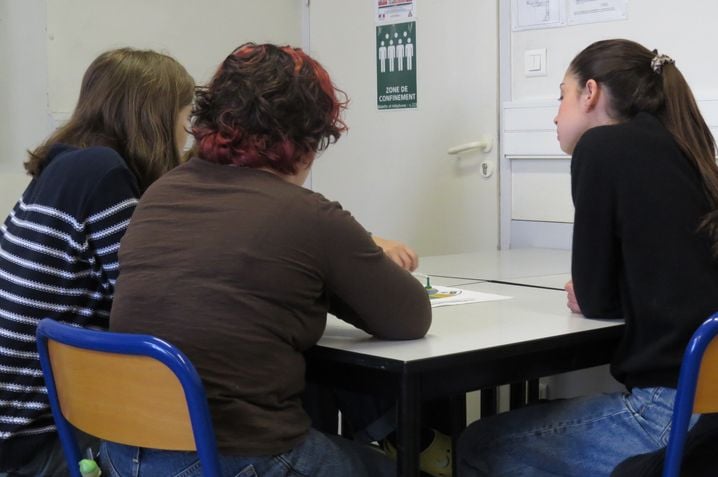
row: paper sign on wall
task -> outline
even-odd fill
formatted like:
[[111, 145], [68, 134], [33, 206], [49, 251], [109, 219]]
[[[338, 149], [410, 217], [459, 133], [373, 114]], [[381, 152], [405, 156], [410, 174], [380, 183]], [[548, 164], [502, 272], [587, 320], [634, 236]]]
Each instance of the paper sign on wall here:
[[512, 29], [515, 31], [531, 29], [557, 27], [565, 25], [564, 14], [564, 0], [513, 0], [512, 11]]
[[416, 0], [376, 0], [376, 15], [375, 19], [377, 24], [388, 23], [398, 23], [396, 22], [411, 20], [416, 18]]
[[575, 24], [623, 20], [627, 19], [628, 0], [512, 0], [511, 14], [512, 18], [512, 30], [516, 31], [532, 29], [559, 27]]
[[568, 7], [567, 20], [569, 24], [588, 23], [621, 20], [627, 19], [627, 0], [568, 0]]
[[376, 58], [377, 80], [377, 103], [378, 109], [395, 109], [416, 108], [417, 104], [416, 45], [416, 21], [376, 26]]

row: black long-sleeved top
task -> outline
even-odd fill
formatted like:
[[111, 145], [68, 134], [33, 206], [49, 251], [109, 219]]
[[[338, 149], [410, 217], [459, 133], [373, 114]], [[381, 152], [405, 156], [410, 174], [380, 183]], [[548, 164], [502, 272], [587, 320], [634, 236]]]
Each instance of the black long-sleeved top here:
[[713, 312], [718, 311], [718, 267], [710, 252], [710, 240], [698, 230], [701, 219], [710, 209], [699, 173], [658, 119], [646, 113], [639, 113], [635, 118], [622, 124], [592, 128], [583, 135], [576, 146], [571, 163], [572, 191], [575, 208], [572, 272], [577, 299], [584, 315], [590, 318], [625, 318], [625, 333], [611, 363], [612, 374], [629, 388], [658, 386], [675, 387], [683, 352], [691, 334]]

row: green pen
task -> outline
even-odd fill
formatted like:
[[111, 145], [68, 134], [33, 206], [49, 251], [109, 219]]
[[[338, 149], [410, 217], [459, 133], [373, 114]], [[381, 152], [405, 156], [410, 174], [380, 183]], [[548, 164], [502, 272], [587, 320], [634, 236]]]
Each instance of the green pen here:
[[412, 275], [414, 275], [417, 279], [420, 278], [425, 278], [426, 282], [425, 286], [424, 287], [426, 291], [430, 296], [438, 292], [438, 290], [432, 287], [429, 275], [417, 272], [413, 272]]

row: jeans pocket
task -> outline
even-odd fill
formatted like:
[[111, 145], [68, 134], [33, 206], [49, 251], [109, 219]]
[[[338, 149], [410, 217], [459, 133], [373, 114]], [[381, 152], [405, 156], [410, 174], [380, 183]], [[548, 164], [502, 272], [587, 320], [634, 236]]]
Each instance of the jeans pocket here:
[[[278, 470], [281, 469], [282, 473], [281, 475], [289, 475], [299, 477], [310, 477], [310, 476], [300, 471], [297, 467], [297, 462], [292, 462], [290, 456], [297, 450], [296, 448], [291, 450], [287, 453], [275, 456], [271, 458], [272, 467]], [[301, 459], [301, 455], [299, 458]]]
[[628, 411], [634, 416], [640, 416], [640, 410], [641, 406], [640, 402], [636, 402], [635, 396], [632, 393], [628, 392], [622, 394], [623, 403]]
[[107, 456], [101, 459], [101, 465], [102, 473], [109, 473], [109, 477], [122, 477], [121, 473], [116, 469], [111, 459]]
[[653, 388], [634, 388], [630, 394], [625, 397], [625, 403], [627, 407], [631, 412], [636, 422], [644, 432], [646, 436], [652, 440], [658, 448], [665, 446], [670, 428], [672, 413], [672, 409], [674, 394], [673, 390], [667, 388], [655, 387]]
[[[200, 477], [203, 475], [200, 461], [195, 461], [192, 465], [178, 473], [173, 476], [175, 477]], [[245, 467], [238, 473], [233, 476], [235, 477], [258, 477], [254, 466], [250, 464]]]
[[233, 477], [258, 477], [258, 475], [253, 465], [249, 465], [243, 469], [238, 473]]
[[202, 477], [202, 472], [200, 460], [196, 460], [190, 465], [181, 471], [173, 475], [173, 477]]

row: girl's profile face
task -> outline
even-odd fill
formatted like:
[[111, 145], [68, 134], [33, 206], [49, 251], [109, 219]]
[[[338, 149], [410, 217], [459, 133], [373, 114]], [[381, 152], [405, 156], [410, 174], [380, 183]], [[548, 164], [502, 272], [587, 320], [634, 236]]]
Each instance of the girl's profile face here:
[[567, 72], [560, 86], [559, 109], [554, 121], [557, 127], [557, 137], [560, 144], [561, 150], [570, 155], [572, 154], [576, 144], [585, 131], [591, 127], [590, 117], [585, 107], [585, 102], [582, 101], [584, 93], [573, 74]]
[[188, 137], [189, 121], [189, 117], [191, 113], [192, 105], [187, 105], [179, 111], [175, 128], [176, 148], [177, 146], [178, 154], [181, 156], [184, 150]]

